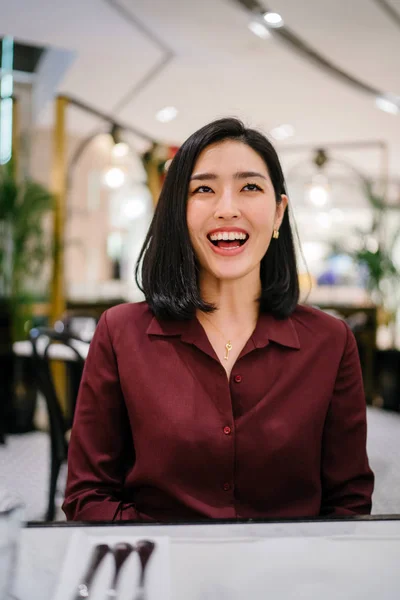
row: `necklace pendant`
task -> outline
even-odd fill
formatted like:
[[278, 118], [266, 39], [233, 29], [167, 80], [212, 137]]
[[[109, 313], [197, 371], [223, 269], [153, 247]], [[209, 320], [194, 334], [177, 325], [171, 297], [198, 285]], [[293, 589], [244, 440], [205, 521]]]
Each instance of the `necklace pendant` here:
[[226, 350], [226, 355], [225, 353], [224, 359], [227, 360], [229, 359], [229, 353], [232, 349], [232, 345], [230, 341], [229, 340], [225, 346]]

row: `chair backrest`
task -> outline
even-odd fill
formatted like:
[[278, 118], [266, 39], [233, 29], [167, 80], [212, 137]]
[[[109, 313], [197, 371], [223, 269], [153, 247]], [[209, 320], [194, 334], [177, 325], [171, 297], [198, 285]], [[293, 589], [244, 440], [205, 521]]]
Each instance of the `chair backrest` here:
[[84, 311], [74, 310], [67, 310], [59, 321], [64, 325], [64, 330], [73, 336], [77, 336], [82, 340], [90, 342], [92, 338], [100, 316], [91, 311], [83, 310]]
[[[28, 335], [31, 341], [35, 376], [38, 388], [45, 400], [49, 418], [49, 426], [52, 449], [60, 461], [65, 460], [67, 456], [68, 445], [65, 434], [69, 426], [64, 414], [55, 384], [51, 367], [51, 360], [65, 362], [76, 361], [83, 366], [84, 358], [76, 346], [76, 342], [83, 342], [79, 337], [62, 332], [58, 332], [50, 328], [41, 327], [32, 329]], [[52, 352], [53, 346], [57, 345], [57, 352]], [[64, 349], [68, 352], [59, 352]]]

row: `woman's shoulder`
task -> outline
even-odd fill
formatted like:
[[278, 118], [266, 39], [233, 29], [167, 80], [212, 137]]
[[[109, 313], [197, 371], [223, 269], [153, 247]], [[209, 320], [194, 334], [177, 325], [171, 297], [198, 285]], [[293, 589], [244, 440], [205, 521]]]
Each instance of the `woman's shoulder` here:
[[134, 329], [146, 330], [154, 316], [146, 301], [142, 302], [128, 303], [119, 304], [106, 310], [104, 314], [104, 318], [110, 333], [116, 334]]
[[299, 304], [291, 316], [293, 322], [300, 337], [313, 337], [319, 339], [337, 340], [340, 345], [345, 345], [348, 333], [348, 327], [344, 320], [326, 312], [317, 307], [303, 305]]
[[136, 302], [122, 303], [114, 306], [110, 308], [106, 311], [108, 321], [111, 320], [114, 322], [128, 318], [141, 318], [147, 315], [151, 318], [154, 316], [146, 301]]
[[[317, 306], [313, 306], [301, 304], [298, 304], [295, 309], [291, 316], [300, 322], [301, 321], [306, 321], [312, 323], [322, 323], [333, 326], [334, 328], [343, 320], [336, 315], [336, 311], [326, 311], [322, 309]], [[340, 324], [339, 327], [340, 330]]]

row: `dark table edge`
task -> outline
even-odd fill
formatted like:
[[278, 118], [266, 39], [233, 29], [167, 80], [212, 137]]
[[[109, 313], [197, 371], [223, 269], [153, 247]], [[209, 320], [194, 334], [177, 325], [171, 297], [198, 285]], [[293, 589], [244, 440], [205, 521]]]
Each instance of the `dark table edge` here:
[[348, 517], [315, 518], [293, 519], [273, 519], [269, 520], [261, 519], [235, 519], [213, 520], [164, 522], [110, 521], [58, 521], [54, 522], [32, 521], [25, 522], [25, 528], [80, 527], [98, 527], [109, 526], [116, 527], [125, 526], [146, 527], [173, 526], [220, 525], [245, 524], [284, 524], [311, 523], [315, 522], [322, 523], [345, 522], [364, 521], [400, 521], [400, 514], [392, 514], [390, 515], [364, 515]]

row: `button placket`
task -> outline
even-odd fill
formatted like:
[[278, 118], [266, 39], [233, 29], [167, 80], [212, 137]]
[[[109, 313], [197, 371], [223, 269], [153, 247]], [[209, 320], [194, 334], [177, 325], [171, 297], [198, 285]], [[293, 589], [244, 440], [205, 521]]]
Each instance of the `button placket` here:
[[[222, 493], [227, 495], [224, 502], [231, 508], [232, 500], [230, 498], [230, 494], [234, 488], [234, 466], [235, 456], [234, 423], [234, 419], [232, 403], [233, 402], [231, 386], [232, 378], [227, 379], [225, 369], [224, 372], [224, 377], [225, 393], [228, 392], [229, 398], [229, 409], [224, 411], [224, 417], [220, 427], [220, 435], [226, 436], [225, 443], [223, 443], [224, 453], [226, 452], [226, 459], [225, 466], [223, 469], [220, 486]], [[229, 423], [231, 424], [224, 424], [224, 421]], [[219, 405], [219, 409], [221, 410], [221, 405]]]

